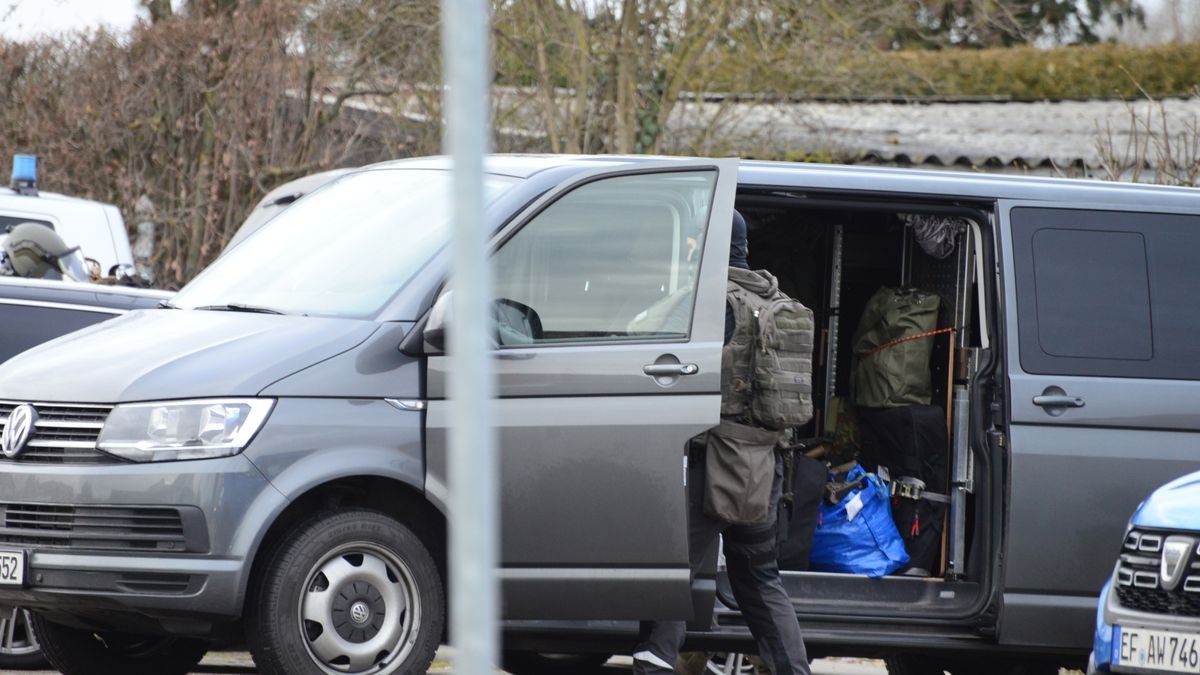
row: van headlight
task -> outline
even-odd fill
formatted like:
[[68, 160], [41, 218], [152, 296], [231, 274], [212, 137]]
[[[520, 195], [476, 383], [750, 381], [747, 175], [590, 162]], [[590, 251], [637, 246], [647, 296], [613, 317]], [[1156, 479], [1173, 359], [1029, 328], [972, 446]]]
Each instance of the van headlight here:
[[263, 424], [274, 405], [274, 399], [206, 399], [118, 405], [110, 413], [99, 436], [97, 446], [101, 451], [136, 462], [146, 462], [203, 459], [234, 455], [242, 451]]

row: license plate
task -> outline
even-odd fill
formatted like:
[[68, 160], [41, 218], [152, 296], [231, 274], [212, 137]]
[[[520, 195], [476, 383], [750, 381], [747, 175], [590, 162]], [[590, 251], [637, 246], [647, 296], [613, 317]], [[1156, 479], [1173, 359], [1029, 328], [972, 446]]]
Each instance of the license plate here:
[[24, 551], [0, 550], [0, 586], [23, 586], [25, 579], [26, 556]]
[[1114, 635], [1112, 662], [1114, 666], [1124, 666], [1144, 669], [1183, 673], [1200, 673], [1200, 634], [1116, 626]]

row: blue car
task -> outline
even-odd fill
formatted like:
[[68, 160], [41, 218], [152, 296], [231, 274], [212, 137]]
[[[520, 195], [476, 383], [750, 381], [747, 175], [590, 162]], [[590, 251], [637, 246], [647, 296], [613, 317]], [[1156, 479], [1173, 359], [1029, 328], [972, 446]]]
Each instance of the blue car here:
[[1113, 575], [1101, 592], [1093, 651], [1089, 665], [1089, 673], [1118, 672], [1161, 672], [1200, 673], [1200, 471], [1178, 479], [1156, 490], [1139, 507], [1131, 518]]

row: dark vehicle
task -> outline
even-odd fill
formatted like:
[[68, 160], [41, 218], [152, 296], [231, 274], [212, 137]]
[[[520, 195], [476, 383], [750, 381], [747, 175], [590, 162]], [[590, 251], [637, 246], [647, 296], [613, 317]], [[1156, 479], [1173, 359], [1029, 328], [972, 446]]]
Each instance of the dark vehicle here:
[[[33, 347], [76, 330], [114, 317], [134, 309], [153, 308], [171, 293], [117, 287], [0, 277], [0, 353], [0, 362]], [[17, 668], [37, 666], [46, 663], [30, 626], [29, 610], [13, 606], [0, 615], [0, 668]]]
[[[1120, 536], [1126, 515], [1154, 485], [1196, 468], [1200, 366], [1194, 270], [1200, 259], [1200, 194], [1196, 190], [1080, 181], [721, 160], [543, 156], [490, 158], [486, 177], [488, 226], [494, 232], [501, 520], [500, 578], [510, 666], [578, 672], [591, 656], [565, 662], [537, 655], [626, 651], [639, 618], [692, 619], [691, 647], [743, 653], [753, 645], [715, 561], [694, 581], [687, 567], [685, 443], [718, 421], [729, 227], [734, 203], [750, 224], [750, 265], [772, 270], [782, 289], [814, 310], [820, 327], [812, 382], [816, 419], [801, 435], [822, 435], [836, 401], [848, 394], [856, 321], [879, 287], [917, 288], [941, 298], [930, 373], [932, 403], [945, 415], [948, 498], [944, 552], [927, 577], [857, 575], [789, 569], [784, 577], [814, 654], [879, 654], [898, 673], [1051, 673], [1060, 665], [1082, 666], [1092, 645], [1096, 592], [1112, 569], [1100, 552]], [[87, 416], [68, 444], [7, 423], [8, 456], [0, 461], [1, 557], [0, 603], [29, 606], [51, 661], [65, 673], [186, 672], [212, 643], [245, 637], [261, 670], [271, 673], [423, 673], [444, 633], [447, 268], [449, 161], [435, 157], [382, 164], [349, 173], [311, 193], [223, 255], [172, 300], [177, 310], [130, 313], [32, 350], [0, 366], [0, 392], [10, 420]], [[958, 219], [943, 258], [924, 253], [908, 224], [912, 215]]]
[[1200, 673], [1200, 476], [1199, 472], [1184, 476], [1156, 490], [1136, 510], [1130, 520], [1112, 577], [1101, 592], [1094, 647], [1087, 673], [1118, 672], [1159, 672]]

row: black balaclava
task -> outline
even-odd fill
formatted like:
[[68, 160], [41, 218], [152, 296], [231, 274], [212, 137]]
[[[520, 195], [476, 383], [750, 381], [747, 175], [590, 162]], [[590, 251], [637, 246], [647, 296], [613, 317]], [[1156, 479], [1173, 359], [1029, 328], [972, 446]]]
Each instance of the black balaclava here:
[[745, 269], [749, 269], [748, 254], [747, 226], [743, 217], [738, 211], [733, 210], [731, 238], [730, 243], [729, 266]]

